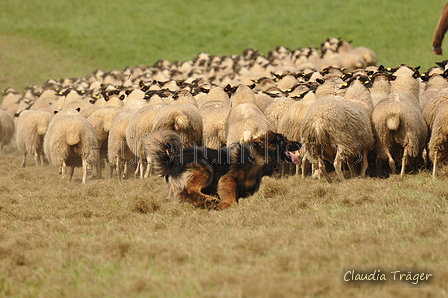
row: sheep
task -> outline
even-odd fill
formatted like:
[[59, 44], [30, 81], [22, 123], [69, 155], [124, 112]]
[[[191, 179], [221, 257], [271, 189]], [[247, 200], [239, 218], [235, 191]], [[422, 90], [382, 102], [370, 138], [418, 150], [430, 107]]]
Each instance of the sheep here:
[[129, 107], [127, 108], [122, 108], [119, 113], [115, 116], [110, 126], [109, 134], [108, 138], [107, 151], [108, 159], [110, 164], [114, 165], [117, 172], [118, 178], [121, 182], [122, 177], [127, 178], [128, 176], [128, 170], [129, 164], [134, 163], [136, 158], [130, 149], [126, 141], [126, 135], [129, 123], [135, 113], [139, 108], [138, 106], [134, 108]]
[[5, 145], [9, 144], [12, 140], [14, 135], [15, 129], [14, 119], [12, 117], [9, 113], [2, 109], [0, 109], [0, 154], [3, 154], [3, 150]]
[[43, 148], [44, 138], [48, 128], [49, 124], [53, 117], [52, 113], [48, 111], [43, 111], [27, 110], [20, 113], [18, 120], [16, 135], [16, 142], [18, 149], [23, 152], [23, 158], [21, 166], [26, 167], [26, 158], [28, 153], [34, 156], [36, 166], [40, 165], [44, 165], [44, 152]]
[[[303, 100], [297, 101], [290, 105], [283, 115], [280, 119], [277, 129], [277, 132], [285, 135], [288, 139], [293, 140], [300, 140], [301, 138], [300, 130], [302, 121], [305, 115], [309, 108], [315, 101], [314, 97], [313, 99], [309, 100]], [[304, 164], [302, 161], [302, 175], [304, 175]], [[296, 171], [299, 169], [296, 167]]]
[[[340, 181], [344, 181], [344, 177], [342, 173], [342, 161], [350, 163], [362, 161], [361, 176], [364, 177], [367, 166], [367, 152], [373, 148], [374, 141], [368, 114], [363, 110], [352, 105], [347, 101], [340, 97], [335, 96], [333, 99], [328, 98], [318, 101], [310, 107], [302, 122], [301, 129], [302, 138], [305, 147], [306, 157], [314, 163], [318, 160], [320, 169], [321, 168], [328, 182], [331, 182], [321, 162], [325, 159], [334, 159], [334, 166], [338, 177]], [[350, 168], [352, 176], [354, 174], [352, 168]]]
[[435, 74], [422, 76], [422, 79], [426, 82], [424, 90], [421, 94], [420, 97], [420, 105], [422, 109], [426, 106], [426, 105], [439, 91], [443, 89], [448, 88], [448, 83], [446, 79], [448, 76], [448, 71], [446, 71], [442, 74], [434, 73]]
[[439, 165], [448, 155], [448, 131], [447, 127], [448, 111], [448, 103], [439, 106], [433, 122], [432, 127], [430, 139], [428, 145], [429, 155], [430, 159], [433, 163], [433, 177], [434, 179], [438, 177], [438, 171]]
[[278, 132], [278, 125], [282, 117], [292, 104], [294, 104], [296, 101], [288, 97], [284, 97], [276, 100], [267, 107], [264, 113], [265, 116], [269, 123], [271, 123], [275, 132]]
[[255, 96], [253, 90], [249, 88], [250, 87], [244, 84], [240, 84], [237, 88], [235, 92], [231, 97], [230, 100], [231, 104], [229, 104], [233, 107], [237, 106], [238, 104], [245, 103], [256, 103]]
[[361, 162], [361, 177], [364, 177], [368, 166], [367, 157], [369, 150], [373, 149], [374, 143], [370, 117], [365, 99], [358, 101], [350, 96], [346, 99], [340, 96], [334, 95], [330, 95], [316, 100], [309, 108], [301, 124], [301, 136], [306, 158], [312, 161], [313, 164], [317, 163], [328, 182], [331, 182], [323, 164], [323, 159], [333, 160], [336, 173], [340, 181], [344, 181], [344, 177], [342, 173], [342, 161], [348, 162], [351, 175], [354, 176], [354, 171], [351, 165], [356, 162]]
[[53, 165], [62, 168], [62, 179], [66, 178], [68, 169], [69, 180], [71, 180], [74, 172], [74, 167], [82, 167], [82, 183], [86, 184], [87, 166], [95, 162], [97, 158], [97, 151], [93, 149], [98, 147], [97, 138], [92, 124], [75, 110], [63, 110], [55, 115], [49, 124], [47, 132], [44, 139], [44, 151], [47, 158]]
[[227, 121], [227, 123], [225, 127], [227, 136], [226, 142], [227, 146], [238, 143], [246, 143], [257, 137], [262, 135], [269, 131], [274, 131], [274, 127], [266, 118], [262, 112], [255, 103], [249, 103], [241, 103], [231, 108]]
[[387, 98], [379, 102], [374, 109], [372, 117], [373, 128], [377, 139], [377, 170], [380, 171], [380, 160], [387, 159], [393, 175], [397, 172], [393, 155], [397, 150], [402, 151], [401, 166], [400, 176], [404, 176], [409, 156], [416, 157], [421, 154], [423, 149], [426, 144], [428, 129], [419, 107], [412, 103], [415, 99], [403, 98], [402, 94], [396, 92], [390, 94]]
[[374, 74], [373, 75], [371, 79], [372, 81], [372, 86], [370, 89], [373, 105], [376, 106], [380, 101], [384, 99], [390, 94], [391, 90], [391, 85], [390, 81], [395, 79], [395, 76], [388, 74], [390, 73], [382, 72], [378, 72]]
[[226, 136], [224, 127], [225, 127], [227, 119], [231, 109], [229, 105], [225, 102], [216, 100], [217, 101], [207, 101], [203, 104], [199, 110], [199, 114], [202, 116], [203, 126], [203, 144], [209, 148], [216, 149], [226, 145]]
[[448, 88], [444, 88], [439, 91], [433, 98], [424, 105], [422, 113], [426, 123], [428, 126], [431, 131], [432, 129], [435, 117], [439, 109], [448, 102]]
[[[146, 156], [146, 151], [144, 147], [143, 140], [150, 131], [151, 133], [153, 125], [158, 114], [165, 106], [163, 105], [150, 105], [141, 108], [134, 114], [129, 122], [126, 134], [126, 142], [133, 153], [139, 159], [137, 165], [136, 173], [140, 170], [140, 178], [146, 178], [149, 176], [151, 168], [150, 163], [151, 163], [150, 156]], [[145, 174], [144, 172], [143, 161], [147, 160], [147, 166]]]
[[[102, 178], [103, 159], [107, 159], [108, 140], [110, 128], [113, 121], [116, 115], [120, 112], [120, 108], [113, 106], [109, 106], [111, 107], [99, 108], [95, 107], [95, 111], [87, 117], [87, 120], [91, 122], [94, 128], [98, 143], [97, 152], [98, 150], [98, 158], [96, 166], [98, 178]], [[110, 177], [112, 177], [113, 171], [111, 166], [110, 171]], [[82, 112], [81, 110], [81, 116], [85, 117]]]

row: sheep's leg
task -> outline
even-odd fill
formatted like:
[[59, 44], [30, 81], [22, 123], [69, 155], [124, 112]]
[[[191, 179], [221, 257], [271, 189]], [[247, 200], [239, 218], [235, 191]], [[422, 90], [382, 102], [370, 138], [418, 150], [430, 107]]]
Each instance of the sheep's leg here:
[[23, 155], [23, 159], [21, 165], [21, 167], [25, 167], [26, 166], [26, 162], [27, 152], [26, 150]]
[[96, 164], [97, 174], [98, 177], [96, 178], [101, 179], [102, 177], [102, 164], [103, 162], [101, 158], [99, 158]]
[[342, 183], [345, 180], [342, 171], [342, 159], [340, 155], [340, 151], [338, 150], [337, 149], [336, 156], [334, 162], [334, 166], [336, 173]]
[[362, 153], [361, 167], [360, 176], [364, 178], [366, 175], [366, 171], [368, 167], [368, 151], [366, 150], [365, 149]]
[[354, 163], [350, 162], [348, 162], [348, 164], [347, 164], [349, 169], [351, 178], [353, 178], [357, 176], [355, 167]]
[[84, 157], [82, 160], [82, 183], [84, 184], [86, 183], [87, 169], [87, 161]]
[[150, 174], [151, 176], [152, 172], [153, 167], [152, 169], [151, 157], [148, 156], [146, 159], [147, 161], [147, 165], [146, 170], [144, 176], [144, 178], [148, 178]]
[[67, 174], [67, 166], [65, 162], [66, 161], [63, 161], [62, 166], [59, 168], [61, 176], [61, 179], [64, 180]]
[[434, 151], [433, 167], [433, 178], [436, 179], [438, 175], [438, 167], [439, 161], [437, 149], [435, 153]]
[[122, 172], [120, 159], [118, 156], [116, 159], [116, 169], [119, 181], [120, 180], [122, 179], [122, 174], [121, 174]]
[[129, 163], [127, 162], [125, 162], [124, 165], [123, 174], [123, 178], [126, 179], [128, 178], [129, 167]]
[[424, 149], [423, 147], [422, 155], [424, 163], [424, 168], [427, 169], [428, 167], [428, 151], [426, 147]]
[[392, 174], [396, 174], [396, 169], [395, 162], [389, 150], [386, 150], [386, 154], [389, 162], [389, 164]]
[[376, 167], [377, 177], [380, 177], [381, 173], [382, 161], [381, 159], [377, 157], [376, 160]]
[[37, 166], [39, 166], [39, 157], [40, 157], [38, 152], [36, 152], [38, 151], [34, 152], [33, 156], [34, 154], [34, 158], [35, 164]]
[[405, 146], [402, 159], [402, 166], [400, 176], [402, 177], [404, 176], [407, 163], [408, 157], [408, 148], [409, 147]]
[[306, 160], [307, 162], [305, 155], [302, 160], [301, 168], [301, 172], [302, 178], [305, 178], [306, 164]]
[[115, 170], [115, 165], [113, 164], [109, 164], [109, 178], [111, 179], [113, 178], [114, 168]]
[[72, 166], [70, 167], [68, 167], [69, 181], [71, 181], [74, 173], [74, 167]]
[[321, 172], [326, 179], [328, 183], [332, 183], [332, 181], [330, 177], [329, 177], [325, 167], [325, 165], [322, 159], [319, 159], [318, 162], [318, 166], [319, 178], [320, 180], [320, 174]]

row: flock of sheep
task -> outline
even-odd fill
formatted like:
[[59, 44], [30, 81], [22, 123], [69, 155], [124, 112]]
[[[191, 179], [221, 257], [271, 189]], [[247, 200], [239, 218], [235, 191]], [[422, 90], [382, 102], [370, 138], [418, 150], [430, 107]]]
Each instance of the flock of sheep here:
[[[184, 144], [216, 148], [249, 141], [269, 131], [281, 132], [289, 139], [303, 142], [300, 153], [302, 175], [309, 173], [318, 177], [322, 175], [331, 183], [327, 170], [333, 167], [339, 180], [343, 181], [346, 176], [365, 176], [370, 164], [380, 172], [386, 168], [380, 164], [383, 159], [388, 161], [387, 171], [395, 174], [397, 170], [397, 160], [403, 176], [413, 157], [428, 166], [431, 160], [435, 178], [441, 161], [448, 153], [445, 145], [448, 141], [448, 83], [445, 62], [422, 73], [417, 68], [401, 65], [393, 69], [378, 68], [375, 52], [365, 47], [354, 47], [348, 42], [335, 38], [328, 38], [319, 49], [307, 48], [292, 50], [280, 46], [265, 55], [251, 49], [245, 50], [242, 55], [220, 57], [202, 53], [191, 61], [171, 63], [161, 59], [153, 67], [140, 66], [107, 72], [95, 71], [87, 77], [46, 81], [42, 86], [29, 86], [21, 95], [11, 88], [5, 90], [0, 108], [0, 150], [9, 142], [14, 142], [23, 155], [22, 167], [26, 166], [27, 154], [33, 155], [36, 165], [44, 165], [45, 158], [60, 169], [62, 176], [71, 178], [75, 167], [82, 167], [84, 184], [90, 167], [100, 179], [105, 165], [109, 165], [110, 176], [116, 175], [120, 179], [129, 175], [130, 166], [141, 179], [152, 174], [151, 159], [146, 150], [147, 134], [156, 130], [173, 130], [180, 134]], [[281, 171], [299, 171], [285, 164]]]

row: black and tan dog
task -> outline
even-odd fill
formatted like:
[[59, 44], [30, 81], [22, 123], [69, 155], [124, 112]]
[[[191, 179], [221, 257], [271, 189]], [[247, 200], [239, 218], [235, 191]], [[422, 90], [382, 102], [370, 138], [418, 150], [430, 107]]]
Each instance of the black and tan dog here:
[[[183, 147], [179, 135], [172, 131], [157, 131], [148, 135], [146, 142], [146, 149], [153, 158], [156, 172], [164, 177], [168, 185], [169, 195], [176, 197], [183, 201], [187, 201], [198, 207], [220, 209], [224, 209], [237, 202], [239, 198], [244, 198], [253, 194], [259, 189], [262, 177], [272, 175], [282, 159], [287, 162], [299, 163], [298, 158], [291, 152], [300, 149], [301, 143], [287, 140], [283, 135], [270, 132], [245, 144], [235, 144], [215, 150], [203, 146], [199, 147], [195, 146]], [[217, 198], [212, 196], [217, 194]]]

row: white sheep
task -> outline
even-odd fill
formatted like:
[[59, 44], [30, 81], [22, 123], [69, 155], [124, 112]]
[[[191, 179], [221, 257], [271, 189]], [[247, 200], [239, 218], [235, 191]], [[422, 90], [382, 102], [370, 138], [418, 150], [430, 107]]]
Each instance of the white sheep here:
[[269, 131], [274, 131], [274, 127], [266, 118], [262, 112], [255, 103], [249, 103], [241, 103], [232, 107], [226, 124], [227, 132], [227, 140], [226, 142], [227, 146], [238, 143], [247, 143], [253, 139], [263, 135]]
[[[141, 108], [133, 115], [129, 122], [126, 134], [126, 142], [133, 153], [138, 159], [136, 171], [140, 171], [140, 178], [146, 178], [149, 176], [151, 169], [151, 163], [150, 156], [147, 156], [143, 141], [147, 134], [151, 132], [154, 123], [159, 113], [166, 105], [150, 105]], [[146, 167], [146, 172], [144, 172], [144, 164], [145, 160], [147, 162]]]
[[181, 137], [183, 143], [185, 144], [202, 146], [203, 130], [202, 117], [196, 107], [190, 104], [179, 104], [175, 103], [164, 107], [159, 113], [153, 125], [152, 131], [161, 130], [172, 130], [178, 133]]
[[332, 181], [327, 175], [323, 161], [328, 160], [333, 161], [336, 173], [340, 181], [344, 181], [344, 177], [342, 171], [342, 162], [344, 161], [348, 163], [351, 175], [354, 176], [354, 171], [351, 165], [361, 162], [361, 176], [364, 177], [368, 166], [367, 157], [369, 150], [373, 149], [374, 141], [369, 114], [367, 110], [353, 100], [348, 100], [340, 96], [328, 96], [317, 100], [309, 108], [301, 124], [301, 129], [302, 141], [306, 158], [313, 162], [313, 164], [317, 163], [328, 182]]
[[0, 109], [0, 154], [3, 154], [3, 150], [5, 145], [9, 144], [12, 140], [14, 135], [15, 130], [15, 126], [14, 121], [12, 117], [9, 113], [2, 109]]
[[209, 148], [216, 149], [226, 145], [226, 138], [227, 138], [224, 127], [225, 127], [231, 108], [225, 101], [207, 101], [203, 104], [199, 110], [199, 114], [202, 116], [203, 128], [203, 145]]
[[71, 180], [74, 172], [74, 167], [82, 167], [82, 183], [86, 184], [87, 168], [89, 164], [93, 164], [97, 158], [97, 150], [98, 144], [94, 129], [91, 123], [78, 112], [74, 110], [63, 110], [54, 116], [49, 125], [44, 140], [44, 151], [46, 156], [51, 163], [56, 166], [62, 168], [62, 179], [66, 177], [68, 169], [69, 180]]
[[438, 178], [438, 171], [440, 164], [448, 155], [448, 127], [447, 123], [448, 115], [448, 102], [443, 105], [439, 106], [433, 121], [432, 125], [431, 136], [428, 145], [429, 152], [429, 156], [433, 164], [433, 178]]
[[53, 113], [46, 111], [27, 110], [20, 113], [17, 124], [16, 139], [17, 148], [23, 152], [23, 160], [21, 166], [26, 167], [26, 158], [28, 153], [32, 155], [34, 158], [36, 166], [44, 164], [44, 149], [43, 151], [44, 138], [48, 128], [49, 124], [53, 117]]
[[[108, 158], [107, 152], [108, 148], [108, 141], [110, 128], [115, 117], [120, 111], [120, 108], [113, 106], [109, 106], [111, 107], [99, 108], [95, 107], [95, 111], [87, 117], [87, 120], [91, 122], [94, 128], [98, 143], [97, 152], [98, 150], [98, 159], [96, 165], [97, 172], [98, 178], [102, 178], [102, 169], [104, 165], [103, 160]], [[112, 177], [113, 171], [111, 165], [110, 170], [110, 177]], [[85, 116], [81, 110], [81, 115]]]
[[396, 173], [396, 168], [393, 153], [402, 151], [402, 166], [400, 176], [404, 175], [409, 156], [416, 157], [421, 154], [427, 140], [428, 128], [419, 107], [413, 103], [415, 99], [407, 97], [403, 98], [401, 93], [395, 92], [390, 94], [387, 98], [379, 102], [374, 109], [372, 117], [373, 128], [377, 139], [376, 152], [377, 150], [377, 171], [381, 169], [380, 160], [387, 159], [393, 175]]

